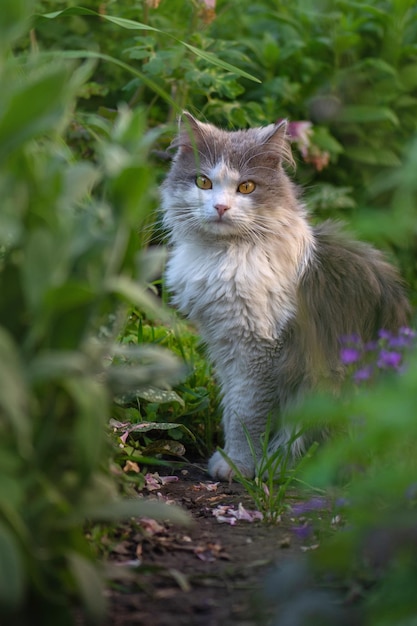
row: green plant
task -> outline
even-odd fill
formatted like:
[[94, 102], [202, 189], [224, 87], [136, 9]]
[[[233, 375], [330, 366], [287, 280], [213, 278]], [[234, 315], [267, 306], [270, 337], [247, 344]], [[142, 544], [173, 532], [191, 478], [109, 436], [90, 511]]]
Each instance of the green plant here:
[[[319, 450], [302, 475], [303, 480], [322, 491], [329, 502], [339, 501], [338, 518], [339, 531], [320, 533], [320, 520], [315, 520], [321, 544], [302, 562], [293, 563], [292, 581], [285, 596], [274, 598], [278, 615], [294, 610], [294, 598], [303, 609], [299, 624], [322, 623], [362, 623], [368, 626], [387, 626], [414, 623], [417, 605], [414, 590], [417, 583], [416, 556], [417, 552], [416, 521], [416, 463], [415, 448], [417, 440], [415, 413], [416, 400], [417, 356], [415, 348], [415, 332], [404, 328], [397, 338], [382, 331], [379, 345], [360, 346], [355, 338], [349, 338], [349, 345], [342, 346], [342, 358], [354, 368], [351, 386], [338, 399], [322, 395], [311, 398], [300, 409], [300, 415], [314, 424], [325, 421], [342, 431]], [[273, 582], [278, 588], [290, 575], [288, 569], [277, 569]]]
[[[179, 377], [179, 362], [169, 353], [155, 347], [119, 348], [116, 344], [125, 301], [138, 304], [153, 314], [160, 311], [146, 289], [145, 265], [138, 253], [136, 230], [147, 214], [153, 173], [147, 156], [154, 137], [147, 134], [145, 112], [121, 110], [113, 123], [100, 120], [101, 134], [94, 163], [76, 159], [64, 139], [79, 90], [93, 69], [90, 64], [80, 66], [36, 53], [11, 52], [17, 37], [26, 33], [31, 2], [4, 1], [0, 17], [0, 80], [2, 95], [0, 114], [0, 188], [2, 197], [0, 247], [0, 466], [2, 475], [0, 493], [0, 620], [30, 625], [35, 617], [40, 624], [74, 624], [74, 609], [81, 604], [90, 621], [101, 623], [105, 613], [102, 573], [82, 529], [87, 520], [111, 520], [146, 514], [186, 520], [180, 511], [120, 498], [110, 472], [111, 449], [105, 436], [114, 394], [128, 391], [132, 386], [152, 384], [161, 386]], [[113, 312], [119, 311], [112, 334], [99, 341], [99, 326]], [[123, 350], [131, 365], [108, 363], [108, 359]]]
[[[175, 424], [183, 424], [186, 428], [182, 430], [177, 428], [167, 434], [186, 446], [186, 458], [194, 459], [207, 457], [219, 435], [219, 411], [216, 385], [198, 336], [194, 329], [176, 317], [171, 319], [171, 325], [151, 321], [135, 309], [130, 315], [121, 335], [122, 344], [138, 345], [144, 342], [168, 349], [183, 361], [184, 375], [180, 383], [174, 386], [174, 390], [168, 393], [161, 393], [159, 389], [156, 396], [150, 388], [138, 390], [124, 399], [122, 403], [130, 408], [132, 420], [136, 423], [141, 420], [156, 422], [166, 422], [169, 415], [169, 421]], [[146, 455], [146, 447], [152, 440], [142, 441], [141, 447]], [[193, 433], [193, 439], [187, 433], [187, 429]], [[123, 419], [119, 411], [118, 419]]]
[[287, 500], [289, 490], [300, 482], [300, 474], [313, 455], [318, 445], [314, 443], [299, 462], [295, 466], [292, 458], [291, 445], [301, 436], [301, 432], [294, 432], [290, 439], [285, 447], [281, 447], [271, 453], [269, 445], [271, 430], [271, 418], [267, 423], [266, 431], [261, 435], [261, 448], [260, 455], [257, 455], [254, 443], [244, 425], [245, 434], [252, 457], [256, 463], [256, 475], [254, 479], [247, 478], [237, 465], [233, 462], [223, 450], [219, 448], [220, 453], [232, 469], [236, 480], [244, 486], [248, 494], [252, 497], [257, 508], [262, 514], [265, 522], [274, 524], [278, 522], [283, 511], [289, 507]]

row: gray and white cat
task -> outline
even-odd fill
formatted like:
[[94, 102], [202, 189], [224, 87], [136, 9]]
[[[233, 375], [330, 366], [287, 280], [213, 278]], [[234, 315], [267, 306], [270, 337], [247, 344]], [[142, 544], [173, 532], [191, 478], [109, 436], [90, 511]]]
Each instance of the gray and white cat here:
[[[197, 325], [208, 348], [221, 389], [225, 443], [224, 450], [246, 476], [254, 476], [256, 463], [251, 454], [243, 426], [247, 429], [253, 444], [258, 447], [269, 414], [279, 414], [279, 427], [271, 445], [273, 449], [287, 444], [294, 429], [287, 416], [289, 409], [303, 393], [325, 381], [336, 387], [344, 374], [339, 358], [340, 336], [356, 334], [366, 341], [374, 337], [379, 328], [395, 330], [407, 323], [409, 306], [396, 270], [384, 260], [380, 253], [368, 245], [349, 240], [333, 222], [313, 227], [308, 221], [306, 211], [283, 167], [291, 158], [285, 122], [265, 127], [229, 132], [198, 121], [186, 112], [172, 146], [178, 149], [162, 189], [164, 224], [170, 235], [171, 250], [166, 273], [167, 286], [173, 295], [173, 303]], [[209, 472], [215, 479], [232, 479], [233, 471], [218, 451], [209, 460]], [[295, 455], [301, 453], [306, 442], [301, 437], [293, 445]]]

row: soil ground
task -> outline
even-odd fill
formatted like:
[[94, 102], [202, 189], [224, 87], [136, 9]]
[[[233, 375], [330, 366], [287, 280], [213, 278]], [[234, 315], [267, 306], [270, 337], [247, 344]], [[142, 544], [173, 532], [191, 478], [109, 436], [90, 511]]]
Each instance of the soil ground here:
[[[193, 522], [188, 528], [146, 519], [122, 529], [119, 542], [112, 549], [110, 559], [117, 564], [131, 564], [131, 578], [119, 582], [108, 591], [110, 610], [107, 626], [251, 626], [262, 624], [265, 603], [260, 594], [270, 569], [276, 564], [301, 551], [302, 542], [293, 531], [294, 521], [287, 515], [276, 525], [268, 525], [258, 520], [250, 522], [240, 519], [232, 525], [226, 513], [243, 505], [243, 512], [255, 510], [254, 503], [239, 484], [213, 483], [203, 469], [193, 466], [185, 470], [176, 471], [177, 480], [157, 487], [148, 495], [176, 503], [189, 512]], [[214, 513], [219, 511], [219, 506], [224, 506], [227, 521], [220, 522]]]

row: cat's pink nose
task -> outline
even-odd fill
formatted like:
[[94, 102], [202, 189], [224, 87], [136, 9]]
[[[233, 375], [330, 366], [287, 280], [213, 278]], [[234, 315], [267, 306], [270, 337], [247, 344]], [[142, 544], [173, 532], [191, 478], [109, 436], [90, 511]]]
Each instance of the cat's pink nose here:
[[226, 211], [230, 209], [230, 207], [226, 205], [222, 204], [216, 204], [214, 208], [217, 210], [219, 217], [222, 217]]

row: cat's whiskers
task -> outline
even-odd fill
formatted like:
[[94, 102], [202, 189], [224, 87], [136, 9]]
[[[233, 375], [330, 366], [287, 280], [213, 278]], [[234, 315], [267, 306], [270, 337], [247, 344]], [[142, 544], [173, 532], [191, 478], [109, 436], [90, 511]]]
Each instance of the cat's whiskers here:
[[241, 157], [239, 163], [240, 168], [251, 160], [251, 159], [264, 156], [268, 154], [271, 154], [276, 156], [277, 152], [275, 150], [271, 150], [268, 146], [262, 145], [258, 146], [261, 150], [247, 158], [247, 156], [253, 149], [253, 145], [247, 148], [243, 153]]
[[[216, 147], [215, 142], [213, 146], [214, 150], [214, 155], [211, 149], [211, 147], [208, 141], [207, 140], [204, 132], [202, 132], [200, 136], [203, 140], [205, 147], [206, 145], [208, 156], [209, 154], [210, 160], [214, 163], [216, 163]], [[202, 152], [199, 149], [198, 152], [199, 154], [206, 158], [207, 155]]]
[[258, 165], [260, 166], [251, 166], [249, 172], [259, 169], [264, 169], [264, 170], [273, 172], [274, 175], [276, 175], [276, 168], [274, 168], [266, 166]]
[[247, 163], [254, 158], [261, 157], [259, 156], [264, 156], [267, 154], [276, 154], [276, 152], [268, 148], [263, 148], [263, 146], [259, 146], [262, 149], [248, 157], [247, 156], [252, 150], [253, 152], [253, 146], [248, 147], [241, 157], [240, 162], [240, 164], [245, 164]]
[[[248, 159], [245, 154], [241, 159], [239, 164], [240, 168], [247, 166], [248, 162], [249, 164], [251, 160], [261, 157], [264, 158], [269, 155], [270, 155], [276, 158], [277, 156], [277, 152], [273, 150], [269, 149], [265, 149], [263, 150], [251, 155]], [[246, 151], [246, 155], [252, 149], [254, 148], [251, 148]]]
[[[230, 219], [226, 220], [223, 224], [231, 228], [224, 233], [223, 237], [231, 237], [236, 236], [256, 242], [264, 241], [270, 237], [282, 233], [283, 227], [287, 225], [288, 219], [282, 219], [286, 214], [285, 210], [280, 216], [275, 213], [273, 216], [261, 215], [257, 213], [252, 220], [248, 214], [236, 214]], [[214, 230], [217, 220], [205, 218], [199, 213], [200, 209], [199, 205], [189, 205], [186, 207], [182, 206], [175, 207], [176, 220], [181, 223], [182, 229], [194, 233], [198, 230], [210, 235], [210, 224], [213, 224], [213, 233], [219, 234], [218, 229]], [[275, 210], [279, 210], [277, 206]]]

